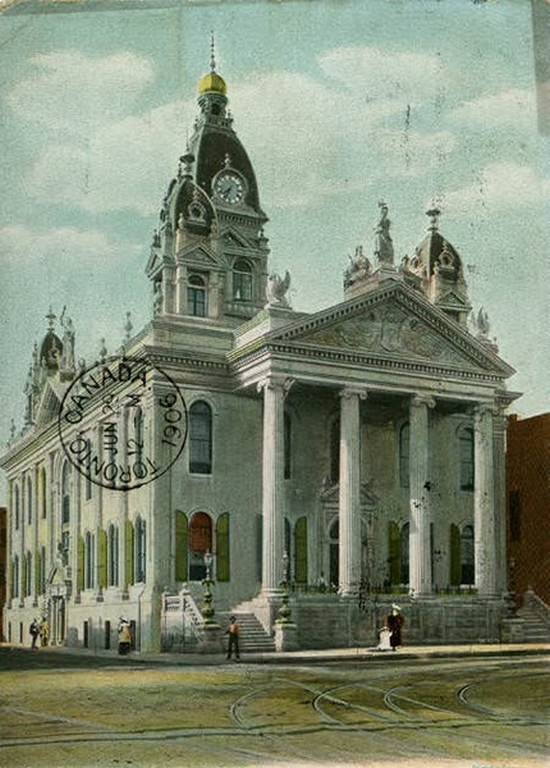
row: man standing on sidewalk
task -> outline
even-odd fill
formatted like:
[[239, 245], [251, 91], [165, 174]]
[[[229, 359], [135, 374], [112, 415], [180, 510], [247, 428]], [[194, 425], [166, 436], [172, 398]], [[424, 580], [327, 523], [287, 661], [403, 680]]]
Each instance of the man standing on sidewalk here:
[[29, 629], [30, 634], [32, 639], [31, 649], [37, 649], [37, 644], [36, 646], [38, 635], [39, 637], [40, 630], [38, 622], [35, 617], [32, 622]]
[[230, 623], [225, 634], [228, 634], [228, 643], [227, 660], [231, 659], [233, 648], [235, 651], [235, 657], [237, 661], [240, 659], [239, 646], [239, 637], [240, 629], [235, 616], [230, 616]]

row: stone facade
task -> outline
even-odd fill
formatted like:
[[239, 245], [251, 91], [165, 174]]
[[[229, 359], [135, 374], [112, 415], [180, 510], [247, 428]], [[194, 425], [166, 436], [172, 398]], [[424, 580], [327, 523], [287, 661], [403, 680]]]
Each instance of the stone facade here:
[[[309, 315], [291, 310], [287, 297], [291, 276], [268, 275], [268, 244], [254, 171], [227, 112], [226, 85], [213, 66], [199, 85], [199, 114], [191, 140], [163, 201], [146, 271], [153, 289], [152, 320], [135, 336], [128, 317], [122, 354], [151, 363], [142, 399], [132, 400], [132, 383], [121, 383], [116, 392], [120, 406], [110, 415], [98, 396], [70, 437], [84, 441], [97, 456], [96, 477], [71, 463], [60, 441], [57, 418], [70, 385], [88, 369], [76, 360], [73, 322], [63, 314], [61, 338], [56, 332], [53, 312], [42, 344], [34, 350], [26, 388], [25, 427], [14, 435], [1, 461], [9, 479], [9, 585], [3, 627], [13, 643], [26, 640], [25, 629], [35, 615], [49, 615], [53, 643], [112, 648], [121, 615], [132, 623], [135, 645], [144, 650], [185, 646], [185, 638], [203, 635], [199, 610], [207, 552], [211, 552], [216, 608], [227, 611], [246, 604], [271, 633], [281, 602], [281, 583], [290, 582], [294, 634], [278, 642], [313, 646], [372, 643], [395, 593], [404, 601], [408, 642], [497, 639], [507, 584], [502, 562], [505, 546], [503, 411], [517, 395], [506, 392], [505, 381], [514, 371], [499, 358], [483, 311], [471, 330], [466, 322], [470, 309], [460, 256], [439, 232], [438, 210], [429, 211], [431, 228], [411, 259], [395, 265], [387, 206], [383, 203], [372, 263], [359, 247], [344, 274], [344, 302]], [[166, 372], [185, 401], [188, 436], [184, 449], [166, 473], [138, 489], [119, 491], [101, 481], [101, 465], [113, 462], [108, 438], [114, 429], [121, 443], [121, 463], [139, 449], [156, 465], [163, 464], [162, 409], [167, 387], [155, 370]], [[118, 364], [102, 344], [98, 362], [104, 372]]]

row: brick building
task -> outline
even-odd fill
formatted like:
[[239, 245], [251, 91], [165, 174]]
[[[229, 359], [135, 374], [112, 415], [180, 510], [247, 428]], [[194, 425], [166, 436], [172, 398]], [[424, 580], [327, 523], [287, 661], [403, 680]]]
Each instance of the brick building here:
[[521, 420], [516, 415], [509, 417], [507, 433], [507, 483], [508, 559], [511, 587], [517, 594], [523, 594], [530, 587], [546, 604], [550, 603], [550, 412]]

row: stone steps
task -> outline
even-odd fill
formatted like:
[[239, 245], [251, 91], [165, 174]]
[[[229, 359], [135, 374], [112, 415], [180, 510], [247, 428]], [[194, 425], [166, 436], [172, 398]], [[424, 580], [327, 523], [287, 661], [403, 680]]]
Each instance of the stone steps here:
[[550, 627], [539, 615], [534, 609], [528, 606], [524, 606], [517, 611], [517, 617], [524, 620], [524, 642], [529, 643], [537, 643], [550, 642]]
[[218, 614], [218, 620], [224, 632], [228, 625], [230, 616], [235, 616], [240, 628], [239, 646], [241, 651], [246, 652], [268, 652], [275, 651], [275, 645], [274, 640], [264, 629], [261, 623], [253, 613], [238, 611], [234, 611], [230, 613]]

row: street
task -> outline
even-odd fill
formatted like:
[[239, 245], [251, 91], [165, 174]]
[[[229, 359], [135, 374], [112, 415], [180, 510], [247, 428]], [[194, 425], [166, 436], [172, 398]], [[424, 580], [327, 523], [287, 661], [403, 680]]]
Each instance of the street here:
[[110, 765], [208, 767], [225, 766], [364, 765], [441, 766], [513, 766], [517, 768], [548, 765], [549, 748], [548, 654], [415, 661], [388, 656], [386, 663], [342, 662], [319, 666], [228, 664], [205, 667], [88, 657], [2, 648], [0, 652], [0, 764], [8, 766], [103, 766]]

